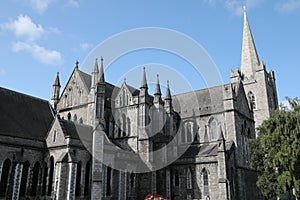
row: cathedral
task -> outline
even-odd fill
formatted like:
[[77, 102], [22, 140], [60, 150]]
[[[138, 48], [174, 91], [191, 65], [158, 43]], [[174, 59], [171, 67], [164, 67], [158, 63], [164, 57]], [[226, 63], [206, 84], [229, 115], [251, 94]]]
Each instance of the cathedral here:
[[0, 199], [60, 199], [143, 200], [149, 194], [157, 194], [171, 200], [195, 199], [200, 200], [241, 200], [264, 199], [256, 185], [257, 173], [250, 166], [250, 156], [248, 152], [247, 141], [256, 137], [256, 129], [264, 120], [269, 118], [271, 109], [278, 109], [278, 102], [274, 71], [267, 71], [264, 61], [260, 61], [245, 11], [240, 69], [230, 72], [230, 83], [180, 94], [171, 94], [171, 83], [167, 85], [165, 94], [162, 94], [159, 78], [157, 75], [154, 94], [148, 93], [147, 70], [143, 69], [140, 87], [136, 88], [125, 82], [119, 87], [105, 81], [104, 61], [96, 59], [92, 72], [81, 72], [78, 61], [66, 85], [62, 89], [58, 72], [54, 82], [51, 102], [0, 87]]

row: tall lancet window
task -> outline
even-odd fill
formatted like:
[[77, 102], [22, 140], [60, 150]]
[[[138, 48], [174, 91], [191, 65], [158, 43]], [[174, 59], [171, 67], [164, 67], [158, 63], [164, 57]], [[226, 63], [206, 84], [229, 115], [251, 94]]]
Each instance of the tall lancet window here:
[[127, 136], [130, 136], [131, 134], [131, 122], [129, 116], [127, 119]]
[[123, 136], [122, 134], [123, 137], [127, 135], [126, 124], [126, 118], [124, 114], [122, 116], [122, 130]]
[[218, 137], [218, 123], [216, 119], [213, 118], [210, 120], [209, 127], [211, 140], [216, 140]]
[[108, 165], [107, 169], [106, 178], [106, 196], [110, 196], [112, 192], [111, 189], [112, 191], [112, 167], [111, 169]]
[[188, 167], [187, 174], [186, 178], [187, 176], [187, 189], [192, 189], [192, 177], [190, 169]]
[[7, 159], [3, 162], [2, 167], [2, 171], [0, 183], [0, 197], [5, 197], [7, 188], [9, 184], [9, 175], [11, 174], [9, 174], [11, 166], [11, 161], [8, 159]]
[[203, 181], [203, 195], [205, 196], [209, 196], [209, 186], [208, 173], [206, 169], [203, 169], [202, 173]]
[[251, 109], [254, 109], [252, 110], [256, 109], [256, 101], [255, 96], [251, 90], [248, 94], [248, 97]]

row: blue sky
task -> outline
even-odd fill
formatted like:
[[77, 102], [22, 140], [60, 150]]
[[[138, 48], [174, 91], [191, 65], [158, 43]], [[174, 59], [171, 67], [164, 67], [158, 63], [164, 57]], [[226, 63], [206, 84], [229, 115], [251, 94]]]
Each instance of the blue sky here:
[[[232, 0], [192, 0], [186, 1], [172, 0], [156, 0], [148, 1], [138, 0], [118, 1], [53, 0], [11, 0], [1, 4], [0, 10], [0, 86], [8, 88], [45, 99], [51, 99], [52, 85], [58, 70], [63, 88], [74, 68], [76, 59], [82, 64], [93, 49], [99, 44], [115, 34], [132, 29], [147, 27], [157, 27], [175, 30], [186, 35], [194, 40], [202, 46], [210, 56], [216, 65], [225, 84], [229, 82], [229, 69], [240, 67], [243, 17], [243, 5], [247, 5], [247, 13], [259, 56], [267, 65], [268, 70], [273, 69], [276, 74], [278, 93], [280, 101], [283, 101], [285, 96], [294, 97], [299, 96], [300, 86], [298, 77], [300, 73], [300, 28], [299, 24], [300, 16], [300, 0], [254, 0], [250, 1]], [[119, 82], [128, 71], [143, 66], [165, 66], [175, 69], [178, 73], [182, 73], [193, 89], [205, 88], [205, 83], [194, 74], [189, 63], [179, 57], [167, 52], [146, 49], [124, 55], [112, 63], [106, 74], [106, 79], [113, 84]], [[153, 82], [155, 78], [153, 70], [147, 68], [149, 82]], [[140, 81], [140, 76], [125, 80], [130, 84], [137, 86], [134, 81]], [[79, 64], [80, 68], [89, 73], [93, 66], [83, 66]], [[104, 58], [109, 57], [108, 50], [100, 53]], [[167, 78], [163, 76], [160, 81], [165, 83]], [[174, 84], [175, 80], [169, 84]]]

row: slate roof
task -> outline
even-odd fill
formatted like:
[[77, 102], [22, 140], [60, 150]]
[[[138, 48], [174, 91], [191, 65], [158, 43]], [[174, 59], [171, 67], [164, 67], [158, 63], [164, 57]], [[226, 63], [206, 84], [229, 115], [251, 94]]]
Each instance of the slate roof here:
[[63, 132], [65, 136], [73, 139], [80, 139], [83, 137], [90, 139], [92, 138], [92, 134], [93, 130], [92, 126], [87, 125], [74, 122], [69, 120], [59, 119], [59, 122], [61, 126]]
[[91, 75], [88, 74], [80, 70], [78, 70], [78, 72], [87, 88], [88, 88], [88, 91], [90, 91], [91, 85]]
[[127, 84], [126, 84], [128, 89], [133, 96], [139, 95], [140, 91], [137, 89]]
[[49, 130], [54, 119], [54, 111], [48, 101], [17, 92], [0, 87], [0, 135], [4, 135], [16, 137], [32, 139], [41, 140], [45, 139]]
[[204, 114], [208, 114], [212, 112], [221, 112], [224, 110], [223, 103], [223, 89], [226, 85], [220, 85], [222, 86], [217, 86], [215, 87], [198, 90], [185, 93], [172, 96], [174, 110], [181, 113], [180, 114], [181, 118], [190, 117], [194, 115]]

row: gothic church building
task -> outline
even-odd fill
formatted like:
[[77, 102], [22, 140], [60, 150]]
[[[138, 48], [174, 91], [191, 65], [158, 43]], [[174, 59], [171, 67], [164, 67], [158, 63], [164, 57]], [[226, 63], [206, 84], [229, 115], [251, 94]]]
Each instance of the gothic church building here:
[[[144, 199], [148, 193], [159, 194], [171, 200], [193, 199], [230, 200], [242, 200], [263, 199], [256, 185], [257, 173], [250, 167], [247, 140], [256, 138], [256, 129], [264, 120], [269, 118], [271, 109], [278, 109], [277, 92], [274, 71], [267, 72], [265, 64], [259, 58], [245, 11], [244, 20], [241, 63], [240, 69], [230, 72], [230, 83], [214, 87], [173, 95], [167, 83], [166, 94], [162, 94], [158, 76], [154, 95], [148, 93], [147, 75], [145, 68], [141, 77], [141, 84], [138, 90], [125, 82], [119, 87], [105, 81], [103, 58], [96, 60], [92, 73], [88, 74], [80, 70], [78, 61], [65, 87], [61, 87], [58, 73], [54, 83], [51, 102], [6, 89], [0, 87], [0, 199], [96, 199], [109, 200]], [[160, 155], [162, 162], [167, 162], [171, 154], [179, 157], [163, 168], [155, 168], [156, 164], [151, 152], [164, 148]], [[128, 170], [128, 166], [134, 166], [135, 161], [145, 163], [141, 168], [150, 170], [140, 173], [136, 173], [139, 169]], [[155, 135], [147, 134], [162, 122], [161, 128], [155, 131]], [[123, 166], [125, 169], [117, 169], [113, 166]], [[121, 151], [130, 153], [121, 155]], [[197, 99], [196, 104], [191, 95]], [[129, 155], [145, 155], [141, 157]]]

